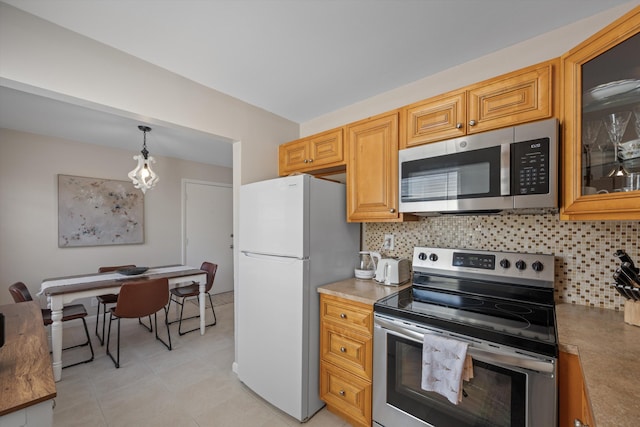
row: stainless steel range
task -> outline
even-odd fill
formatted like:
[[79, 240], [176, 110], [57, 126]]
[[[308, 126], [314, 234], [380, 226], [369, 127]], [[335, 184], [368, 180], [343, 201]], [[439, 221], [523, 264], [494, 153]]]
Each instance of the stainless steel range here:
[[[557, 382], [556, 377], [558, 349], [555, 322], [555, 308], [553, 296], [554, 270], [554, 256], [547, 255], [416, 247], [413, 258], [413, 286], [375, 303], [373, 403], [374, 425], [387, 427], [406, 426], [462, 427], [467, 426], [549, 427], [557, 426]], [[472, 357], [474, 378], [463, 384], [461, 403], [454, 405], [441, 395], [421, 389], [422, 344], [432, 333], [468, 343], [467, 354]]]

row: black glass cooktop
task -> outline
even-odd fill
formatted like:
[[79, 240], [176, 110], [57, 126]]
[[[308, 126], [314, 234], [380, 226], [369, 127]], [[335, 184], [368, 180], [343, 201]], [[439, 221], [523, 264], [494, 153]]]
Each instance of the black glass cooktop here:
[[374, 306], [374, 311], [422, 324], [429, 325], [457, 333], [557, 358], [557, 343], [555, 323], [555, 311], [553, 299], [553, 290], [472, 280], [429, 275], [415, 277], [413, 286], [379, 301]]

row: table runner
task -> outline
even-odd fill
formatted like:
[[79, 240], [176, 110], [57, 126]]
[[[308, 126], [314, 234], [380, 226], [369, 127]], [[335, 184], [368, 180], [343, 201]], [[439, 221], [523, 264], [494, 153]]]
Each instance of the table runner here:
[[143, 274], [130, 276], [115, 272], [109, 273], [100, 273], [88, 275], [50, 279], [46, 279], [42, 282], [40, 290], [37, 295], [42, 295], [47, 288], [102, 281], [129, 279], [134, 280], [138, 278], [142, 278], [157, 274], [169, 273], [173, 272], [193, 270], [197, 270], [198, 269], [190, 266], [179, 265], [177, 266], [157, 267], [151, 268], [144, 273]]

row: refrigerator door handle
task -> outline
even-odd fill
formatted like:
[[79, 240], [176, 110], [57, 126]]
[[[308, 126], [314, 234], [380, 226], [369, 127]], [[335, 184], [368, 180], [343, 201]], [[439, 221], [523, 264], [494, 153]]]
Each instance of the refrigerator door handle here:
[[307, 257], [304, 258], [292, 256], [279, 255], [267, 254], [258, 252], [244, 251], [240, 252], [245, 256], [252, 258], [270, 260], [274, 261], [287, 262], [294, 260], [306, 260], [309, 258]]

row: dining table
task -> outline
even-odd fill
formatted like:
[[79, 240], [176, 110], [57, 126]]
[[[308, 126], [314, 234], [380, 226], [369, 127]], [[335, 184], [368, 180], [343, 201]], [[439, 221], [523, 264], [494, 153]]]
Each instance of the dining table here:
[[52, 365], [55, 382], [62, 380], [62, 342], [63, 338], [62, 315], [63, 306], [81, 298], [87, 298], [110, 293], [119, 294], [121, 286], [127, 282], [163, 278], [168, 278], [169, 288], [178, 286], [182, 283], [198, 282], [199, 288], [200, 334], [205, 335], [205, 292], [207, 277], [207, 273], [197, 268], [185, 265], [169, 265], [165, 266], [153, 267], [140, 274], [134, 275], [128, 275], [126, 271], [121, 272], [97, 273], [44, 279], [42, 283], [38, 295], [46, 296], [48, 305], [51, 310], [52, 323], [51, 327]]

